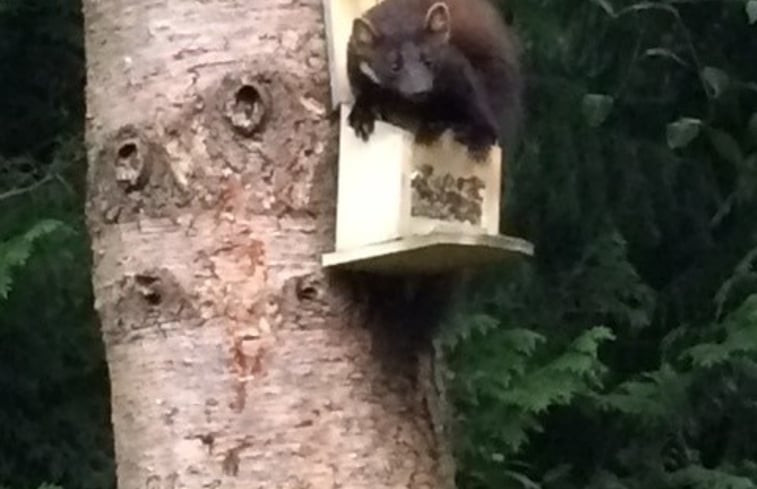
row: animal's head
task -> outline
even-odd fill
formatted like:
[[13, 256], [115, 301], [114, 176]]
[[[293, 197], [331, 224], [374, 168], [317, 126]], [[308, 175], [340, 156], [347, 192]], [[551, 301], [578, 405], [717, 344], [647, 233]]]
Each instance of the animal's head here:
[[357, 58], [357, 66], [361, 73], [378, 85], [394, 91], [411, 100], [420, 100], [430, 93], [434, 85], [434, 66], [441, 53], [443, 47], [449, 42], [450, 32], [450, 16], [448, 6], [443, 2], [437, 2], [428, 9], [423, 19], [393, 19], [391, 26], [376, 25], [364, 17], [354, 20], [350, 43], [352, 51]]

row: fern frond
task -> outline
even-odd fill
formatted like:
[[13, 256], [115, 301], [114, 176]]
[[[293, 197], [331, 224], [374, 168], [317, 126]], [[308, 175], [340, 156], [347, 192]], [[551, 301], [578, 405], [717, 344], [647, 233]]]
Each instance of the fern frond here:
[[643, 374], [640, 380], [633, 380], [622, 383], [613, 392], [606, 394], [596, 394], [592, 396], [600, 409], [617, 412], [632, 416], [647, 423], [657, 423], [676, 418], [682, 415], [682, 408], [686, 403], [687, 396], [686, 392], [691, 382], [690, 376], [684, 373], [676, 372], [669, 364], [664, 364], [659, 370]]
[[37, 223], [21, 235], [0, 243], [0, 299], [6, 299], [10, 290], [12, 283], [11, 272], [15, 269], [24, 265], [30, 256], [35, 242], [39, 239], [59, 229], [62, 225], [61, 221], [51, 220], [44, 220]]
[[757, 353], [757, 293], [750, 296], [734, 311], [725, 318], [721, 324], [726, 333], [726, 337], [723, 341], [715, 343], [701, 343], [682, 352], [682, 358], [689, 358], [697, 367], [710, 368], [724, 363], [732, 359], [736, 354]]

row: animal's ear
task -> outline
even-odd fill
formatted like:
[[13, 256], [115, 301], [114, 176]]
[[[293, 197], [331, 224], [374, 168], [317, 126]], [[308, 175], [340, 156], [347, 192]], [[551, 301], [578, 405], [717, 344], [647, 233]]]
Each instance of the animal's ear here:
[[363, 18], [356, 18], [353, 23], [352, 37], [358, 45], [369, 47], [375, 44], [377, 37], [376, 31], [368, 20]]
[[450, 31], [450, 13], [447, 4], [443, 2], [435, 2], [428, 10], [426, 14], [425, 25], [428, 32], [435, 34], [440, 34], [447, 38], [448, 38]]

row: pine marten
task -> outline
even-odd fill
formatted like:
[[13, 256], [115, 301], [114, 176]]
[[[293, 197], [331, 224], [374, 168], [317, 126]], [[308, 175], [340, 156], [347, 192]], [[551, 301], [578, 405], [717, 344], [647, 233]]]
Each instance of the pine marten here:
[[485, 158], [491, 146], [499, 142], [507, 149], [514, 143], [522, 112], [522, 86], [517, 39], [492, 5], [486, 0], [385, 0], [368, 10], [353, 22], [347, 53], [348, 78], [356, 100], [347, 120], [359, 137], [366, 140], [372, 135], [376, 118], [404, 125], [412, 125], [418, 143], [430, 143], [448, 129], [452, 129], [456, 139], [467, 147], [472, 157], [477, 160]]

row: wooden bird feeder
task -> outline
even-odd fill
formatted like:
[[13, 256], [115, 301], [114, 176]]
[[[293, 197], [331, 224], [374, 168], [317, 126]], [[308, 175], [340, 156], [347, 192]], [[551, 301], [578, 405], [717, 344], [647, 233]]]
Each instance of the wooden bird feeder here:
[[335, 251], [322, 256], [322, 264], [326, 267], [393, 273], [434, 273], [502, 261], [520, 255], [533, 255], [533, 245], [523, 239], [499, 234], [499, 224], [502, 169], [502, 149], [494, 146], [486, 162], [471, 161], [465, 147], [456, 142], [448, 131], [431, 146], [416, 145], [410, 132], [379, 120], [367, 143], [358, 138], [347, 122], [353, 99], [346, 72], [346, 53], [353, 20], [379, 1], [375, 0], [324, 0], [328, 43], [332, 101], [334, 108], [341, 110], [340, 127], [336, 238]]

